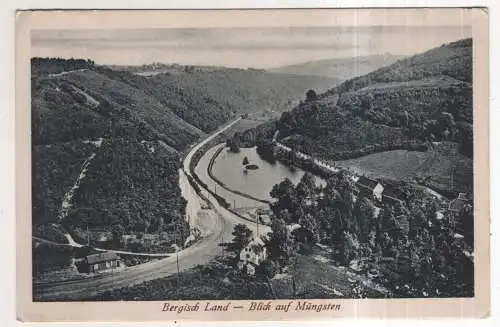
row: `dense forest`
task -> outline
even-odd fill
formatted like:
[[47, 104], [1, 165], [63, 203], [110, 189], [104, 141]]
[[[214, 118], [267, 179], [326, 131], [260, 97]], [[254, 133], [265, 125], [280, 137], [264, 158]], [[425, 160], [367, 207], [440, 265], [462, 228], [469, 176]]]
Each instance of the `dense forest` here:
[[153, 142], [138, 142], [131, 138], [124, 138], [107, 139], [103, 143], [98, 154], [89, 166], [87, 174], [80, 184], [79, 191], [72, 200], [76, 208], [92, 208], [90, 213], [86, 210], [80, 211], [76, 210], [67, 217], [67, 223], [77, 227], [93, 227], [104, 228], [110, 226], [122, 226], [125, 233], [129, 233], [133, 231], [151, 232], [161, 230], [166, 225], [177, 218], [180, 213], [184, 212], [185, 204], [180, 200], [180, 191], [176, 174], [171, 174], [180, 168], [179, 157], [160, 146], [157, 141]]
[[57, 74], [67, 71], [83, 69], [89, 69], [94, 67], [95, 65], [94, 61], [90, 59], [79, 59], [45, 58], [35, 57], [31, 59], [31, 72], [32, 76], [36, 75]]
[[[282, 266], [288, 265], [297, 251], [310, 251], [311, 243], [318, 242], [333, 248], [333, 258], [346, 265], [356, 259], [369, 269], [379, 274], [378, 280], [391, 290], [395, 297], [446, 297], [455, 296], [468, 297], [473, 296], [473, 262], [463, 251], [470, 251], [473, 237], [472, 217], [473, 209], [471, 205], [467, 206], [458, 214], [449, 213], [441, 220], [437, 219], [436, 211], [443, 209], [444, 204], [409, 186], [400, 186], [399, 192], [406, 195], [401, 203], [392, 204], [386, 203], [376, 215], [374, 200], [362, 195], [357, 187], [347, 175], [340, 175], [329, 178], [325, 187], [317, 187], [312, 176], [306, 173], [296, 187], [288, 179], [273, 187], [271, 194], [277, 201], [271, 205], [275, 216], [268, 246], [271, 260]], [[299, 224], [308, 232], [301, 236], [290, 231], [286, 225]], [[457, 238], [454, 231], [458, 227], [465, 231], [465, 239]]]
[[[76, 70], [89, 61], [77, 61], [74, 65], [71, 60], [32, 60], [34, 70], [42, 73], [32, 77], [33, 226], [35, 235], [61, 241], [60, 235], [46, 228], [52, 223], [61, 223], [70, 230], [77, 228], [111, 232], [117, 241], [123, 233], [154, 232], [179, 230], [185, 233], [190, 230], [182, 218], [185, 206], [178, 184], [178, 171], [180, 163], [179, 151], [183, 150], [204, 133], [184, 121], [155, 99], [124, 83], [112, 80], [90, 69]], [[51, 76], [47, 72], [57, 72], [70, 72]]]

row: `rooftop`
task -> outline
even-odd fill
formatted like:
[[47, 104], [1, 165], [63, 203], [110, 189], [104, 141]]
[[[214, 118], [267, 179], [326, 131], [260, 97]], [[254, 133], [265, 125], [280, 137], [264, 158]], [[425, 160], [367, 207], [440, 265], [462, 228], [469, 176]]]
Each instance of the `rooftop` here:
[[376, 182], [378, 181], [372, 180], [363, 176], [360, 176], [357, 182], [357, 184], [359, 184], [363, 186], [367, 187], [371, 189], [373, 189], [380, 183]]
[[86, 262], [87, 260], [88, 264], [93, 264], [108, 261], [115, 260], [119, 260], [119, 258], [117, 254], [113, 252], [105, 252], [101, 253], [88, 255], [86, 258]]

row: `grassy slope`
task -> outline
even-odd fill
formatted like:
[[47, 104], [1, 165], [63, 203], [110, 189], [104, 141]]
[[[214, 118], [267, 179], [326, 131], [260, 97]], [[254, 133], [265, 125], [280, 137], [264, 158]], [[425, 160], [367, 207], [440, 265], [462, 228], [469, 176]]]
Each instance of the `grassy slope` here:
[[384, 152], [376, 153], [357, 158], [337, 161], [335, 162], [337, 166], [346, 168], [361, 175], [369, 176], [375, 178], [382, 178], [408, 181], [418, 173], [420, 167], [433, 157], [431, 152], [422, 152], [402, 150], [393, 150]]
[[[429, 151], [421, 152], [402, 150], [396, 150], [376, 153], [353, 159], [337, 161], [335, 162], [337, 166], [344, 167], [359, 174], [369, 176], [373, 178], [382, 178], [386, 179], [410, 181], [414, 178], [419, 178], [425, 180], [428, 185], [436, 189], [443, 190], [448, 190], [452, 188], [456, 191], [461, 191], [470, 192], [473, 186], [472, 171], [472, 160], [459, 153], [457, 144], [450, 142], [443, 142]], [[452, 185], [452, 177], [454, 185]]]

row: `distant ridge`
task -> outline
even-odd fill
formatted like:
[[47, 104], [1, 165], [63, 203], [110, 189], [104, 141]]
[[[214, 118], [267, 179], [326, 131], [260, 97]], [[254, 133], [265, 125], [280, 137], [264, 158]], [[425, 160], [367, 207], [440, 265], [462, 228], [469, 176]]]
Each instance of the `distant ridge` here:
[[342, 58], [317, 60], [286, 66], [269, 69], [267, 71], [278, 73], [284, 73], [302, 75], [308, 75], [323, 76], [342, 80], [346, 80], [354, 77], [363, 75], [377, 69], [394, 63], [398, 60], [404, 58], [403, 56], [398, 56], [390, 54], [383, 54], [381, 55], [365, 56]]

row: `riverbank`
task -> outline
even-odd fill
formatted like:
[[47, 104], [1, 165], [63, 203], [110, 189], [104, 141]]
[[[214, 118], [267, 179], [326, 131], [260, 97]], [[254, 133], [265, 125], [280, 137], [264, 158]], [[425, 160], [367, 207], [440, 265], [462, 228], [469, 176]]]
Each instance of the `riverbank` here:
[[[194, 183], [196, 183], [199, 185], [207, 192], [216, 199], [218, 203], [232, 214], [246, 221], [257, 224], [257, 221], [252, 214], [247, 215], [243, 212], [237, 211], [225, 198], [218, 194], [213, 190], [211, 190], [205, 182], [203, 182], [196, 172], [196, 167], [190, 166], [190, 175], [192, 178]], [[209, 162], [206, 169], [204, 169], [210, 179], [215, 183], [218, 183], [210, 177], [209, 170], [210, 172], [210, 161], [215, 158], [212, 154], [208, 160]], [[210, 151], [205, 151], [200, 159], [205, 156], [210, 155]], [[234, 193], [240, 196], [250, 199], [249, 197], [240, 194]], [[203, 151], [204, 148], [201, 148], [196, 151]], [[265, 223], [261, 223], [264, 225], [269, 225], [271, 224]], [[201, 159], [198, 164], [202, 163]], [[212, 146], [209, 150], [213, 149]], [[227, 190], [229, 192], [233, 192], [228, 190]], [[267, 203], [263, 205], [268, 205]], [[257, 200], [252, 199], [254, 201]], [[222, 146], [223, 144], [219, 145]]]
[[255, 201], [260, 202], [264, 204], [269, 205], [271, 204], [271, 202], [266, 200], [260, 199], [249, 194], [230, 188], [224, 183], [217, 178], [213, 173], [213, 166], [215, 162], [221, 153], [225, 148], [225, 144], [220, 144], [218, 149], [217, 149], [215, 153], [210, 160], [209, 164], [207, 168], [207, 172], [210, 178], [214, 180], [217, 184], [228, 191]]

